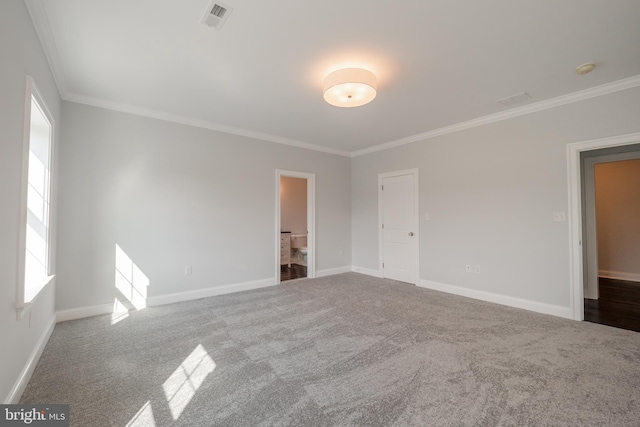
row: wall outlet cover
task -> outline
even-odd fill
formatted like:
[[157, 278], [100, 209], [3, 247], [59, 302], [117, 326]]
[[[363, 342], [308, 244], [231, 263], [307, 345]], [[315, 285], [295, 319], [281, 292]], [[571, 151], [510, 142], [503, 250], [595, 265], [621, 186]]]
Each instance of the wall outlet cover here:
[[566, 222], [566, 213], [564, 212], [553, 212], [553, 221], [556, 222]]

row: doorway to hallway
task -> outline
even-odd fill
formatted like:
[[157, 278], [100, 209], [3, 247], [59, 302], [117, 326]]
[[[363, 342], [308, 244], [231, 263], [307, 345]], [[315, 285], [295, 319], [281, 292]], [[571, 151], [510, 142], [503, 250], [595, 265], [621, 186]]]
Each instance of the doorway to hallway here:
[[584, 242], [586, 255], [585, 268], [585, 280], [584, 320], [630, 330], [640, 331], [640, 228], [640, 147], [632, 146], [627, 147], [628, 151], [620, 153], [608, 154], [598, 150], [589, 153], [583, 159], [583, 166], [586, 222]]
[[599, 284], [596, 278], [600, 276], [597, 266], [597, 248], [595, 226], [595, 220], [589, 219], [589, 215], [594, 215], [595, 207], [589, 208], [586, 201], [589, 192], [593, 198], [593, 189], [589, 190], [585, 182], [586, 176], [589, 172], [589, 168], [585, 168], [585, 158], [603, 155], [626, 153], [640, 150], [640, 133], [628, 134], [567, 144], [567, 160], [569, 184], [569, 220], [570, 254], [570, 281], [571, 285], [570, 304], [573, 320], [585, 320], [585, 303], [587, 299], [594, 299], [594, 293], [599, 292]]

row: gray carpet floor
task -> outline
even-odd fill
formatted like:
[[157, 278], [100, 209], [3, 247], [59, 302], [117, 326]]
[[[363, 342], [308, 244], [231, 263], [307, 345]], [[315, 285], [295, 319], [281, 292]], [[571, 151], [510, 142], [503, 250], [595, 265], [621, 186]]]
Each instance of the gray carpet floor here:
[[111, 315], [58, 323], [20, 403], [70, 403], [72, 426], [469, 426], [640, 426], [640, 334], [596, 324], [567, 320], [445, 294], [393, 281], [349, 273], [325, 278], [297, 281], [274, 287], [141, 310], [112, 325]]

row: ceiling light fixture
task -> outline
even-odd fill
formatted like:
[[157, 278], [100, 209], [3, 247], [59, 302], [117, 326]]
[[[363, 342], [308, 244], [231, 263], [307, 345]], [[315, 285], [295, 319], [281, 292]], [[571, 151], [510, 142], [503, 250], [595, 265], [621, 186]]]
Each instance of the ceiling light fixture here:
[[371, 72], [367, 70], [359, 68], [345, 68], [331, 73], [325, 77], [323, 87], [324, 97], [325, 101], [332, 105], [340, 107], [355, 107], [364, 105], [372, 101], [376, 96], [376, 76]]
[[577, 67], [576, 70], [577, 74], [582, 75], [586, 74], [590, 72], [595, 68], [595, 64], [593, 63], [586, 63]]

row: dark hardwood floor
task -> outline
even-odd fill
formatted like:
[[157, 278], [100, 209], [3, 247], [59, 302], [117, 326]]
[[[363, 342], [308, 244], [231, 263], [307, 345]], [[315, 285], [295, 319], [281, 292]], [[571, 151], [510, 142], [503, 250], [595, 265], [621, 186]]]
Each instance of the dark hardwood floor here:
[[286, 265], [281, 265], [281, 282], [294, 279], [303, 278], [307, 277], [307, 267], [297, 264], [291, 264], [290, 268]]
[[634, 282], [611, 279], [599, 278], [599, 300], [585, 299], [585, 320], [592, 322], [629, 330], [640, 332], [640, 282]]

